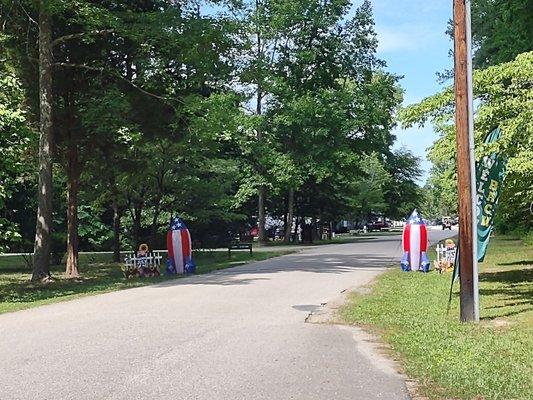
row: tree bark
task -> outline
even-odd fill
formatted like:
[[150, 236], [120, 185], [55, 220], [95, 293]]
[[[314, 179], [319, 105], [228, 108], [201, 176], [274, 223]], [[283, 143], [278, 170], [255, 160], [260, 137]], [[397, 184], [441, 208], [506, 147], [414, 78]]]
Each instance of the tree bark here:
[[161, 204], [163, 197], [164, 191], [165, 175], [165, 171], [163, 168], [157, 178], [157, 192], [154, 203], [154, 212], [151, 225], [150, 232], [150, 242], [149, 244], [151, 249], [155, 248], [156, 244], [158, 227], [158, 219], [161, 212]]
[[113, 213], [113, 231], [114, 235], [113, 240], [113, 258], [114, 262], [120, 262], [120, 242], [121, 220], [121, 216], [118, 203], [117, 195], [114, 190], [112, 203]]
[[284, 243], [286, 244], [290, 243], [290, 240], [293, 222], [294, 206], [294, 188], [290, 186], [288, 196], [287, 217], [287, 221], [286, 228], [284, 236]]
[[266, 216], [265, 209], [266, 187], [263, 185], [259, 187], [258, 194], [258, 245], [266, 245], [268, 239], [266, 233]]
[[36, 281], [49, 279], [50, 274], [49, 270], [51, 241], [52, 209], [52, 155], [51, 151], [53, 143], [52, 103], [53, 99], [52, 90], [52, 36], [51, 17], [48, 15], [42, 0], [39, 6], [39, 95], [40, 117], [39, 166], [39, 172], [37, 202], [38, 203], [34, 252], [34, 261], [32, 281]]
[[293, 237], [293, 243], [298, 244], [299, 242], [298, 232], [300, 223], [301, 222], [299, 217], [296, 214], [295, 221], [295, 231]]
[[[260, 246], [266, 244], [268, 240], [265, 229], [266, 221], [265, 205], [266, 193], [266, 185], [260, 185], [258, 192], [258, 243]], [[258, 67], [256, 71], [257, 76], [256, 103], [256, 115], [262, 115], [262, 97], [263, 97], [261, 72], [259, 66], [261, 62], [262, 54], [261, 45], [262, 47], [261, 35], [259, 27], [257, 27], [256, 35], [257, 39], [257, 65]], [[257, 138], [258, 142], [262, 142], [262, 131], [261, 127], [258, 127], [257, 132]], [[259, 1], [256, 0], [256, 13], [259, 8]]]
[[65, 274], [68, 278], [74, 278], [79, 277], [78, 262], [78, 194], [79, 188], [80, 166], [78, 158], [78, 145], [70, 132], [68, 147], [67, 176], [67, 256]]
[[160, 201], [159, 199], [157, 205], [154, 210], [154, 214], [152, 219], [152, 223], [150, 229], [150, 241], [149, 245], [151, 249], [155, 248], [156, 244], [158, 227], [158, 219], [161, 211], [160, 208], [159, 203], [160, 205]]
[[[266, 220], [265, 204], [266, 198], [266, 185], [260, 185], [258, 189], [258, 245], [264, 245], [267, 243], [268, 239], [266, 235], [266, 228], [265, 230]], [[256, 114], [261, 116], [262, 112], [261, 106], [262, 92], [261, 87], [262, 86], [258, 85], [257, 90], [257, 99]], [[262, 133], [261, 128], [258, 128], [257, 135], [257, 140], [260, 141], [262, 140]]]
[[133, 239], [134, 251], [138, 251], [137, 250], [141, 243], [140, 242], [141, 225], [142, 209], [142, 201], [134, 204], [134, 208], [132, 216], [133, 221], [133, 225], [132, 229]]

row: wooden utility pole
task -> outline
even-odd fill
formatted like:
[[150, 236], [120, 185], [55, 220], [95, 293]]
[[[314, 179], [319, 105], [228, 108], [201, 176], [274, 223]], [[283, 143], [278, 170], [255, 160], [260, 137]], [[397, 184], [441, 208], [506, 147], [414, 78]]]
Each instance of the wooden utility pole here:
[[470, 0], [454, 0], [454, 56], [455, 66], [454, 75], [455, 85], [456, 119], [457, 172], [459, 207], [459, 252], [460, 296], [460, 318], [462, 322], [479, 321], [479, 316], [477, 279], [476, 230], [476, 211], [474, 158], [473, 151], [472, 73], [471, 58], [470, 6]]

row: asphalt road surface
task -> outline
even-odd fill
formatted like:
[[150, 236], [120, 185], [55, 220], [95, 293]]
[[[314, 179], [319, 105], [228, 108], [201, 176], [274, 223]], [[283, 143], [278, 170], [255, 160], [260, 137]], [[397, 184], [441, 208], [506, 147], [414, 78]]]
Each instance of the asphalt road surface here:
[[[363, 237], [357, 243], [314, 247], [294, 254], [204, 275], [185, 278], [156, 285], [99, 295], [8, 314], [0, 315], [0, 400], [30, 399], [141, 399], [256, 400], [409, 399], [404, 380], [384, 358], [362, 338], [359, 329], [330, 324], [305, 323], [309, 314], [338, 297], [343, 290], [366, 284], [393, 262], [397, 264], [401, 253], [399, 236]], [[430, 231], [430, 242], [449, 236], [450, 232]]]

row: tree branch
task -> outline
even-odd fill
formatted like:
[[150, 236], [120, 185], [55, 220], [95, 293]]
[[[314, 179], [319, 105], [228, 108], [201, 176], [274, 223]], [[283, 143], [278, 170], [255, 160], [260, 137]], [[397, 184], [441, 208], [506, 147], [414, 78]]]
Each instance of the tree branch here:
[[87, 32], [82, 32], [74, 34], [66, 35], [59, 37], [52, 41], [52, 46], [55, 46], [69, 40], [80, 38], [89, 35], [103, 35], [112, 33], [115, 31], [112, 29], [105, 29], [103, 30], [98, 30]]
[[161, 96], [146, 90], [116, 72], [109, 71], [101, 67], [94, 67], [82, 64], [69, 63], [61, 62], [57, 62], [52, 65], [61, 67], [83, 69], [102, 73], [106, 73], [110, 75], [120, 79], [127, 83], [142, 93], [155, 98], [168, 101], [168, 100], [172, 100], [182, 102], [180, 99]]

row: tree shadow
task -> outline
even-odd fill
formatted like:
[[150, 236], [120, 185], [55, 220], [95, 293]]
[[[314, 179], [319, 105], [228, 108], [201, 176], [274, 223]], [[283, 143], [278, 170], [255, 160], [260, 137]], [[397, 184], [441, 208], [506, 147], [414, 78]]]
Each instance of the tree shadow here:
[[357, 270], [375, 270], [390, 266], [398, 261], [398, 257], [384, 256], [372, 254], [323, 254], [301, 253], [250, 263], [240, 266], [214, 271], [208, 274], [200, 275], [194, 275], [175, 280], [169, 280], [149, 287], [158, 288], [180, 285], [241, 285], [269, 279], [268, 275], [294, 271], [318, 274], [340, 274]]
[[501, 266], [505, 266], [524, 265], [533, 265], [533, 260], [519, 260], [521, 261], [517, 261], [505, 263], [498, 263], [497, 265]]
[[484, 282], [501, 282], [510, 283], [533, 282], [533, 268], [530, 269], [517, 269], [501, 271], [489, 272], [484, 272], [479, 274], [479, 281]]
[[514, 269], [505, 271], [485, 272], [480, 274], [479, 277], [480, 282], [491, 283], [490, 287], [483, 288], [479, 290], [480, 296], [492, 297], [498, 302], [502, 302], [502, 304], [496, 304], [486, 308], [488, 310], [496, 311], [496, 314], [484, 317], [482, 319], [489, 320], [516, 315], [533, 310], [533, 290], [530, 283], [533, 282], [533, 269]]

